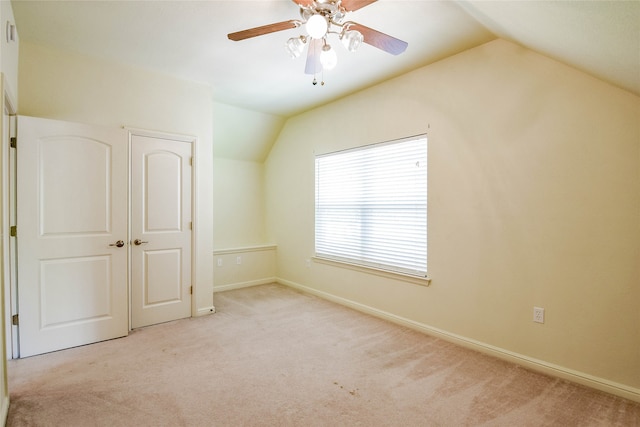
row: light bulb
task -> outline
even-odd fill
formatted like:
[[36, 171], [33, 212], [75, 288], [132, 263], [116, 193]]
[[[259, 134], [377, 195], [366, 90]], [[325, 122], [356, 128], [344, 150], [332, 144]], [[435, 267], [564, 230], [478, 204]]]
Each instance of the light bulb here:
[[332, 70], [337, 64], [337, 57], [336, 53], [334, 49], [332, 49], [330, 45], [324, 45], [321, 52], [320, 57], [320, 61], [324, 69], [328, 70]]
[[302, 54], [306, 40], [304, 36], [299, 37], [291, 38], [285, 43], [285, 48], [291, 57], [292, 58], [297, 58]]
[[325, 17], [321, 15], [315, 14], [308, 19], [305, 26], [307, 32], [312, 38], [316, 39], [320, 39], [326, 35], [328, 28], [328, 23]]
[[347, 30], [343, 35], [341, 39], [344, 46], [348, 50], [352, 52], [356, 51], [363, 41], [364, 37], [359, 31], [353, 30]]

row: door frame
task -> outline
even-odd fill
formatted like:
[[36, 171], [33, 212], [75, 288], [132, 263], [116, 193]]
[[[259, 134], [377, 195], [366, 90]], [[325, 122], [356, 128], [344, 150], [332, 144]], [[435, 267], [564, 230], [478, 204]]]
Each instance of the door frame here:
[[[4, 310], [5, 346], [5, 355], [7, 359], [17, 358], [19, 353], [18, 344], [18, 327], [12, 324], [12, 316], [17, 313], [17, 282], [16, 278], [17, 266], [17, 259], [15, 251], [15, 238], [10, 237], [10, 227], [15, 225], [16, 200], [15, 196], [16, 174], [16, 150], [11, 148], [11, 138], [16, 136], [16, 101], [9, 88], [5, 83], [5, 75], [0, 73], [3, 114], [3, 122], [0, 126], [2, 130], [1, 141], [1, 155], [2, 163], [0, 167], [1, 173], [0, 181], [2, 186], [1, 190], [2, 198], [1, 202], [2, 206], [1, 218], [2, 218], [1, 232], [2, 274]], [[7, 124], [10, 129], [5, 129], [4, 115], [8, 116]]]
[[[131, 244], [131, 202], [131, 188], [132, 178], [131, 161], [132, 137], [138, 136], [190, 143], [191, 145], [191, 218], [192, 223], [191, 238], [191, 255], [190, 259], [192, 292], [191, 297], [191, 317], [197, 317], [197, 310], [196, 297], [197, 293], [196, 266], [196, 256], [197, 226], [198, 222], [197, 213], [197, 174], [196, 167], [197, 163], [196, 159], [197, 153], [197, 137], [192, 135], [176, 134], [130, 127], [124, 127], [128, 132], [129, 165], [128, 176], [129, 187], [128, 190], [128, 236], [129, 244]], [[131, 318], [132, 314], [131, 299], [132, 286], [131, 267], [131, 252], [130, 250], [128, 263], [129, 263], [128, 275], [129, 291], [129, 328], [131, 331]]]

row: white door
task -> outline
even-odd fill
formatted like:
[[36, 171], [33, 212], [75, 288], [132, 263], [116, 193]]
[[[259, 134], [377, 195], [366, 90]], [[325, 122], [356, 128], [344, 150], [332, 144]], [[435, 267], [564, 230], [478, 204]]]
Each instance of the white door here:
[[17, 179], [17, 201], [19, 328], [20, 353], [22, 357], [124, 336], [128, 334], [127, 241], [127, 185], [128, 181], [127, 134], [124, 129], [99, 127], [28, 117], [18, 117]]
[[131, 141], [131, 323], [133, 328], [174, 320], [191, 316], [191, 220], [192, 174], [191, 170], [192, 142], [148, 135], [131, 134]]

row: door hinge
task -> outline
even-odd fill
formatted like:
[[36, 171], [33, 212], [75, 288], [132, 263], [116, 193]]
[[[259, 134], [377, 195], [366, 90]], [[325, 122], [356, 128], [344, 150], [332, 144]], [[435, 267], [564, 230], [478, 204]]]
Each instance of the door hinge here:
[[190, 166], [193, 166], [193, 157], [190, 157]]
[[16, 237], [17, 235], [17, 226], [11, 226], [10, 229], [10, 236], [12, 237]]
[[192, 230], [193, 230], [193, 222], [190, 222], [189, 225], [189, 229]]
[[12, 325], [18, 326], [19, 324], [19, 316], [18, 314], [14, 314], [13, 316], [12, 314]]
[[12, 148], [16, 148], [17, 146], [17, 137], [11, 137], [10, 140], [10, 147]]
[[193, 286], [190, 286], [190, 293], [192, 296], [193, 292]]

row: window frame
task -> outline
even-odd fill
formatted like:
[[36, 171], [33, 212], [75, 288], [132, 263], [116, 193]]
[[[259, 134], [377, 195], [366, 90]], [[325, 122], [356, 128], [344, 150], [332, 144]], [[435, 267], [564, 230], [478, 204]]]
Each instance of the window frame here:
[[[320, 154], [314, 155], [314, 255], [313, 260], [320, 263], [344, 267], [356, 270], [428, 286], [430, 282], [427, 260], [428, 252], [428, 197], [428, 138], [426, 133], [403, 138]], [[362, 260], [363, 256], [360, 252], [360, 258], [351, 258], [342, 254], [337, 255], [330, 250], [326, 252], [319, 248], [319, 223], [328, 226], [319, 219], [319, 210], [326, 209], [327, 201], [319, 201], [327, 196], [319, 197], [320, 187], [328, 185], [326, 181], [332, 178], [321, 177], [320, 168], [324, 158], [341, 159], [358, 152], [363, 153], [356, 162], [365, 162], [361, 159], [373, 155], [376, 149], [402, 143], [417, 143], [424, 144], [424, 148], [420, 147], [420, 158], [416, 165], [424, 160], [424, 171], [414, 172], [420, 179], [424, 178], [424, 184], [420, 183], [412, 187], [413, 194], [424, 189], [424, 194], [417, 195], [417, 199], [425, 199], [418, 205], [425, 207], [417, 212], [418, 220], [413, 225], [419, 228], [413, 228], [423, 234], [418, 234], [418, 248], [420, 252], [419, 259], [424, 255], [424, 269], [414, 270], [403, 267], [402, 263], [394, 265], [382, 263], [378, 264], [369, 260]], [[370, 185], [366, 180], [370, 182], [380, 178], [377, 174], [372, 177], [361, 169], [355, 181], [362, 185]], [[358, 223], [361, 227], [362, 208], [355, 209], [358, 213]], [[331, 232], [320, 231], [320, 238], [330, 236]], [[424, 227], [418, 227], [424, 216]], [[366, 243], [367, 239], [356, 239], [362, 243]], [[397, 210], [397, 202], [390, 205]], [[360, 205], [350, 202], [342, 202], [347, 204]], [[385, 159], [384, 164], [392, 164]], [[396, 217], [392, 215], [391, 219], [397, 221]], [[417, 211], [408, 210], [413, 214]], [[333, 170], [334, 174], [341, 172]], [[390, 179], [397, 179], [394, 175]], [[416, 261], [417, 265], [423, 261]], [[425, 236], [422, 244], [422, 235]]]

